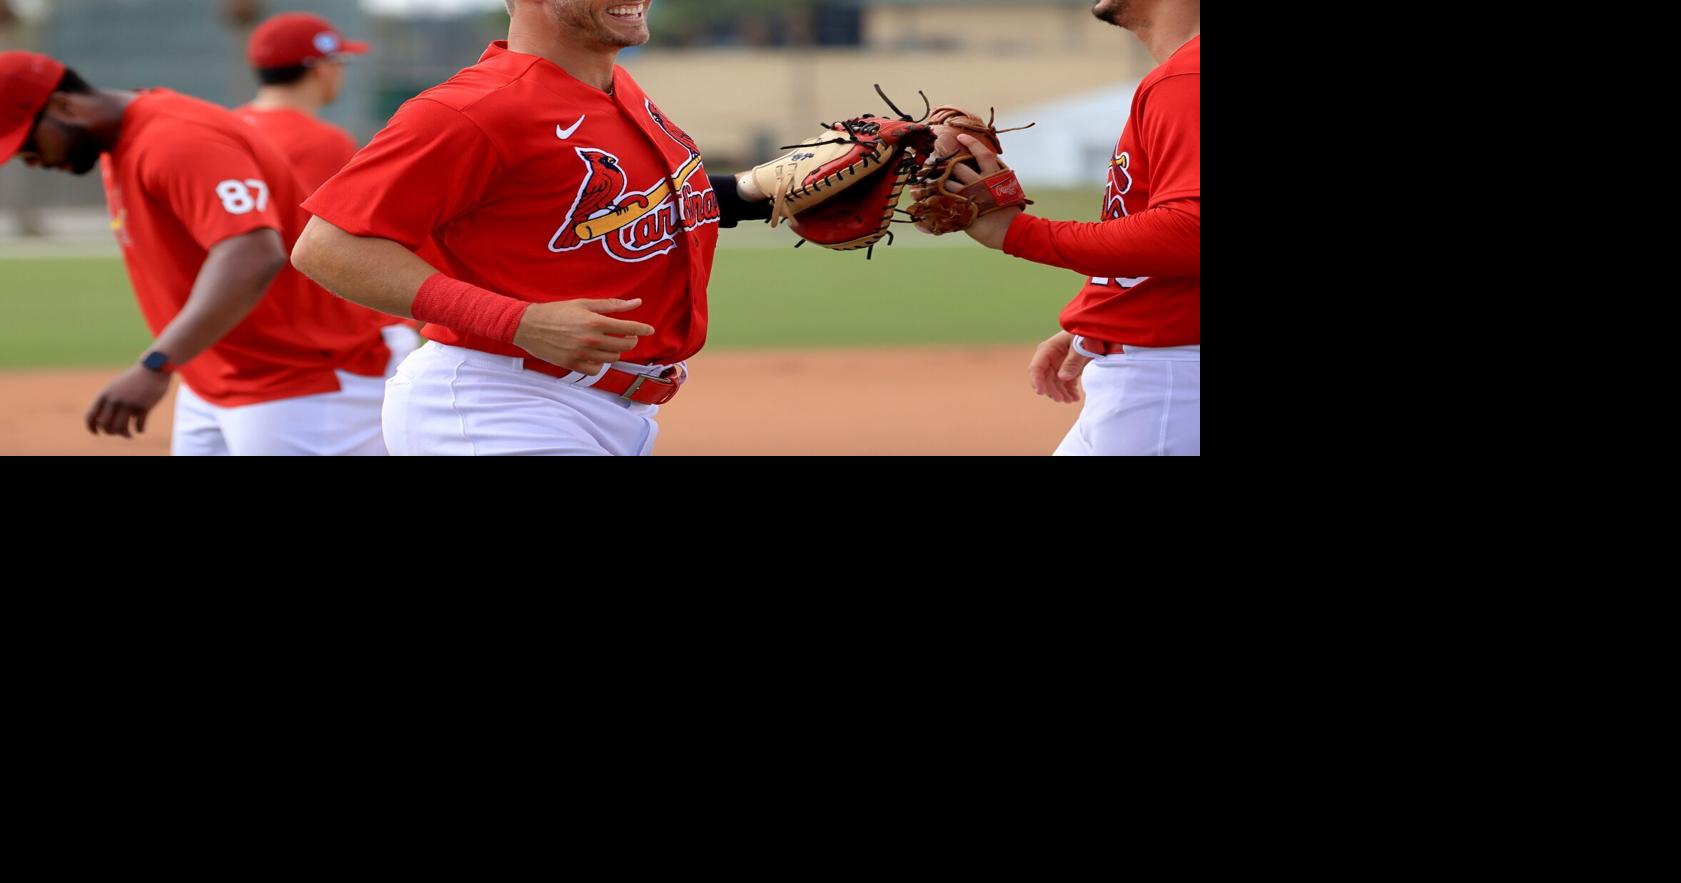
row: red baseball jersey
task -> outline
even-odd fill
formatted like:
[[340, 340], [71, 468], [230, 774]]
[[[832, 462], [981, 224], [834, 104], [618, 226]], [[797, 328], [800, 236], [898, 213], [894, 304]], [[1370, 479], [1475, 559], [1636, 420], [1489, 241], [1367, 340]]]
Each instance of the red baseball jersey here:
[[[247, 106], [236, 110], [237, 114], [280, 149], [289, 162], [301, 187], [300, 195], [306, 197], [345, 166], [357, 151], [355, 141], [345, 131], [300, 111], [289, 109], [257, 109]], [[399, 317], [370, 310], [375, 323], [381, 326], [410, 322]]]
[[289, 109], [260, 109], [245, 105], [234, 112], [279, 147], [290, 163], [306, 197], [345, 166], [357, 150], [356, 142], [343, 130], [300, 111]]
[[[512, 51], [500, 40], [490, 46], [476, 64], [403, 105], [373, 141], [305, 203], [306, 210], [355, 235], [391, 239], [414, 251], [430, 240], [435, 267], [450, 276], [511, 297], [538, 303], [587, 298], [643, 298], [642, 307], [616, 317], [642, 321], [657, 329], [622, 357], [629, 362], [670, 365], [700, 351], [708, 330], [706, 293], [717, 240], [719, 208], [694, 141], [650, 100], [625, 70], [615, 67], [613, 95], [588, 86], [544, 58]], [[428, 323], [422, 334], [435, 341], [506, 355], [529, 356], [516, 347]]]
[[1101, 223], [1054, 222], [1024, 214], [1013, 223], [1004, 246], [1007, 253], [1081, 272], [1091, 278], [1060, 316], [1064, 330], [1109, 342], [1154, 347], [1200, 344], [1200, 35], [1188, 42], [1142, 80], [1132, 100], [1131, 112], [1109, 166]]
[[[305, 221], [297, 182], [280, 151], [225, 108], [163, 89], [145, 91], [127, 107], [116, 146], [102, 158], [102, 173], [112, 222], [142, 314], [154, 335], [161, 333], [187, 301], [210, 248], [227, 239], [265, 228], [276, 230], [289, 251]], [[223, 338], [183, 366], [179, 373], [193, 391], [212, 404], [229, 407], [339, 390], [335, 368], [366, 376], [382, 376], [389, 357], [372, 312], [331, 295], [286, 265], [248, 316]]]

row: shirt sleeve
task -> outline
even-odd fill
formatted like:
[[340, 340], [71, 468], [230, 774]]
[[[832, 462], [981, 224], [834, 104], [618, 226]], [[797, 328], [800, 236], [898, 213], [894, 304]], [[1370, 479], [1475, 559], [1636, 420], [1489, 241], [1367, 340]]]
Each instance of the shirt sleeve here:
[[1200, 199], [1183, 199], [1156, 206], [1138, 214], [1102, 222], [1054, 221], [1025, 214], [1018, 216], [1009, 228], [1003, 249], [1007, 254], [1091, 276], [1200, 276]]
[[487, 135], [471, 120], [458, 111], [430, 99], [418, 98], [404, 104], [385, 128], [338, 173], [321, 186], [303, 205], [305, 210], [354, 235], [389, 239], [413, 250], [429, 239], [435, 230], [477, 205], [504, 163]]
[[185, 126], [172, 130], [173, 137], [150, 142], [140, 162], [139, 177], [142, 186], [152, 198], [164, 201], [196, 242], [207, 250], [224, 240], [263, 228], [284, 231], [280, 208], [271, 198], [270, 186], [249, 148], [235, 139], [213, 129]]

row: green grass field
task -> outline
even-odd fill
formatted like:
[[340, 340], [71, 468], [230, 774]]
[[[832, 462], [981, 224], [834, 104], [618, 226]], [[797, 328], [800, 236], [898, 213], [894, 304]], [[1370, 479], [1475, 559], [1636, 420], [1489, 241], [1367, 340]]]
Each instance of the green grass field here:
[[0, 369], [117, 365], [134, 360], [152, 339], [142, 321], [121, 261], [115, 258], [0, 260]]
[[[786, 230], [772, 231], [757, 225], [724, 231], [709, 295], [711, 319], [709, 348], [787, 348], [1033, 342], [1055, 333], [1057, 313], [1078, 289], [1080, 277], [981, 248], [960, 234], [935, 240], [904, 226], [891, 247], [878, 247], [869, 262], [862, 252], [832, 252], [809, 244], [795, 251], [796, 238]], [[121, 261], [115, 258], [0, 258], [0, 369], [121, 365], [133, 359], [152, 340], [138, 313]], [[1093, 192], [1032, 193], [1039, 203], [1032, 211], [1051, 218], [1095, 220], [1100, 196]]]

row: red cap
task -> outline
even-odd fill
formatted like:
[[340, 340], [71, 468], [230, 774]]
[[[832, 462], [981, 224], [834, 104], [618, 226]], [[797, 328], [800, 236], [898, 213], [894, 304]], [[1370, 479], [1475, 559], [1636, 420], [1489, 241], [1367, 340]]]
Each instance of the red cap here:
[[312, 60], [340, 54], [362, 54], [370, 49], [366, 42], [345, 40], [338, 30], [324, 18], [306, 13], [283, 13], [266, 20], [254, 30], [248, 44], [248, 60], [253, 68], [280, 68], [297, 66]]
[[45, 55], [20, 51], [0, 52], [0, 164], [9, 161], [29, 136], [36, 116], [48, 102], [66, 71], [64, 65]]

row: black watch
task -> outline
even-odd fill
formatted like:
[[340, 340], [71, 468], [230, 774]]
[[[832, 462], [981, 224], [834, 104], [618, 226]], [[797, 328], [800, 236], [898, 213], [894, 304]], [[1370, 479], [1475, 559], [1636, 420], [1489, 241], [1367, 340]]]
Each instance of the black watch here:
[[165, 353], [155, 350], [150, 352], [142, 359], [141, 364], [145, 369], [167, 375], [172, 374], [176, 367]]

